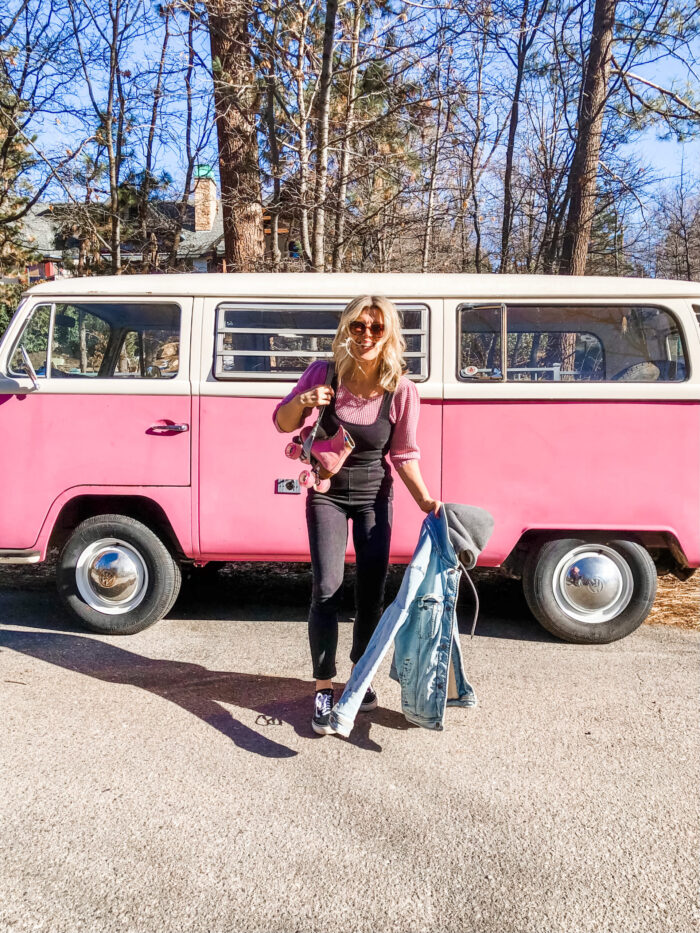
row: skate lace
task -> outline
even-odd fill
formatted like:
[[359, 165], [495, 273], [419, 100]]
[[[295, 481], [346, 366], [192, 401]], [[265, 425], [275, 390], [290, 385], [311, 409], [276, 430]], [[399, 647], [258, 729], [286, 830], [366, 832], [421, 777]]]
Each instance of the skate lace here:
[[316, 694], [315, 706], [316, 710], [316, 715], [320, 717], [330, 714], [332, 707], [333, 693], [324, 693], [320, 692]]

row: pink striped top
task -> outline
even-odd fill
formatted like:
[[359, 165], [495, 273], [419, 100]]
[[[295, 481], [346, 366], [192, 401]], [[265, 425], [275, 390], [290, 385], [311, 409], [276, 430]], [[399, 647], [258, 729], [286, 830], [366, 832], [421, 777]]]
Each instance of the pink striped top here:
[[[395, 426], [392, 437], [389, 455], [393, 465], [420, 459], [420, 451], [416, 441], [416, 435], [420, 404], [420, 398], [415, 384], [405, 376], [402, 376], [395, 391], [390, 408], [389, 419]], [[379, 416], [383, 395], [367, 399], [356, 396], [341, 384], [338, 388], [336, 396], [336, 411], [340, 419], [351, 424], [366, 425], [373, 424]], [[292, 392], [276, 405], [273, 414], [273, 421], [280, 432], [276, 417], [278, 409], [299, 394], [324, 384], [326, 375], [326, 361], [318, 360], [308, 366]], [[304, 421], [311, 414], [312, 408], [307, 408], [304, 412]]]

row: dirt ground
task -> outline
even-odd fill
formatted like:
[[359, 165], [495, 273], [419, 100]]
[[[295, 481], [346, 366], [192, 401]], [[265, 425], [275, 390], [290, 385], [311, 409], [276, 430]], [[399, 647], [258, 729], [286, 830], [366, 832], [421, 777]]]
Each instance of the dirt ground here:
[[700, 571], [687, 581], [682, 582], [671, 576], [660, 577], [657, 595], [654, 606], [646, 624], [669, 625], [689, 629], [700, 630]]
[[[309, 563], [278, 563], [244, 562], [225, 565], [216, 573], [213, 567], [185, 572], [183, 587], [196, 583], [198, 593], [205, 587], [222, 586], [242, 604], [259, 603], [261, 591], [270, 602], [303, 605], [308, 602], [311, 585], [311, 572]], [[659, 578], [657, 597], [653, 609], [645, 624], [670, 626], [700, 631], [700, 570], [690, 580], [682, 582], [670, 575]], [[519, 582], [504, 578], [498, 571], [482, 569], [471, 572], [480, 596], [482, 612], [504, 618], [530, 615]], [[35, 590], [54, 587], [55, 553], [44, 564], [33, 566], [0, 566], [0, 591], [4, 588]], [[390, 570], [387, 588], [387, 604], [397, 592], [404, 572], [403, 565], [393, 565]], [[353, 604], [354, 568], [348, 564], [344, 593], [344, 602], [348, 608]]]

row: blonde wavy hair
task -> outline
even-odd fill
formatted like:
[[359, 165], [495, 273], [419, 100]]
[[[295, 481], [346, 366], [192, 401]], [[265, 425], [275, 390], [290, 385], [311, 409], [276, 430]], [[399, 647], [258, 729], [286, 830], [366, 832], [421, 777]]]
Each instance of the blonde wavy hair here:
[[406, 347], [406, 343], [401, 333], [401, 323], [398, 311], [394, 304], [384, 296], [375, 296], [363, 295], [351, 300], [343, 311], [332, 346], [339, 384], [357, 368], [362, 370], [362, 363], [351, 353], [354, 342], [349, 330], [349, 325], [360, 317], [363, 311], [380, 311], [383, 319], [384, 333], [377, 343], [380, 352], [379, 383], [385, 391], [392, 392], [397, 388], [400, 379], [406, 367], [403, 357]]

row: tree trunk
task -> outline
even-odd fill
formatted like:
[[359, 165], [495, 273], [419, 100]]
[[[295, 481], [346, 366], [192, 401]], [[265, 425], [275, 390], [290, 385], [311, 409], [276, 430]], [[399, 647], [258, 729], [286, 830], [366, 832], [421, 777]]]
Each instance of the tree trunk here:
[[145, 166], [139, 192], [139, 209], [140, 233], [142, 242], [145, 246], [148, 232], [147, 216], [148, 202], [152, 186], [152, 180], [153, 152], [158, 112], [162, 93], [163, 75], [168, 44], [170, 36], [170, 21], [171, 7], [165, 6], [163, 12], [165, 21], [164, 26], [164, 35], [153, 98], [149, 128], [146, 147], [146, 154]]
[[527, 51], [528, 47], [526, 31], [529, 0], [524, 0], [517, 46], [517, 62], [516, 73], [510, 117], [508, 139], [506, 147], [506, 156], [503, 191], [503, 210], [501, 240], [501, 251], [499, 273], [508, 273], [508, 261], [509, 241], [513, 218], [512, 183], [515, 143], [519, 118], [519, 105]]
[[79, 343], [80, 365], [80, 373], [87, 373], [88, 356], [87, 353], [87, 340], [85, 318], [85, 314], [81, 311], [78, 316], [79, 320]]
[[[280, 162], [280, 153], [277, 135], [277, 128], [275, 116], [275, 96], [277, 80], [275, 67], [271, 65], [266, 76], [267, 96], [265, 116], [269, 143], [273, 185], [273, 196], [272, 201], [268, 206], [270, 217], [270, 247], [273, 267], [273, 271], [279, 271], [281, 256], [279, 245], [279, 222], [282, 168]], [[270, 42], [271, 49], [274, 49], [277, 41], [278, 19], [276, 15]]]
[[[429, 269], [435, 201], [435, 189], [440, 151], [442, 106], [442, 95], [438, 100], [438, 105], [435, 132], [435, 141], [430, 166], [430, 174], [426, 222], [423, 240], [421, 271], [425, 274]], [[449, 109], [447, 122], [449, 123]]]
[[192, 80], [195, 61], [194, 34], [195, 13], [190, 9], [188, 20], [188, 59], [184, 78], [186, 93], [186, 114], [185, 137], [186, 172], [181, 199], [178, 206], [178, 212], [173, 232], [168, 261], [168, 269], [176, 269], [178, 264], [177, 255], [180, 244], [182, 231], [186, 215], [193, 175], [195, 158], [192, 149], [193, 97]]
[[211, 48], [213, 62], [215, 118], [217, 128], [226, 267], [230, 271], [244, 272], [255, 271], [264, 258], [264, 239], [256, 122], [256, 103], [253, 96], [254, 76], [251, 61], [251, 42], [248, 30], [250, 11], [247, 0], [210, 0], [208, 5]]
[[274, 109], [274, 88], [275, 78], [272, 72], [267, 78], [267, 95], [266, 118], [270, 150], [273, 184], [273, 198], [268, 207], [270, 218], [270, 242], [273, 267], [274, 271], [278, 271], [281, 260], [281, 254], [279, 246], [279, 216], [281, 189], [281, 170]]
[[111, 272], [116, 275], [121, 273], [121, 229], [118, 198], [119, 182], [119, 171], [118, 154], [115, 150], [114, 127], [114, 99], [119, 66], [118, 57], [119, 30], [120, 26], [119, 15], [119, 4], [117, 10], [112, 16], [112, 35], [110, 47], [110, 69], [108, 98], [106, 111], [102, 119], [102, 125], [105, 135], [105, 143], [108, 156], [109, 170], [110, 210], [110, 234]]
[[518, 128], [520, 100], [527, 56], [536, 36], [543, 18], [547, 10], [548, 0], [543, 1], [530, 32], [527, 31], [529, 6], [529, 0], [524, 0], [517, 43], [516, 68], [516, 75], [513, 93], [513, 100], [510, 114], [504, 180], [503, 212], [501, 238], [501, 251], [499, 273], [508, 273], [509, 259], [509, 243], [513, 220], [512, 180], [516, 137]]
[[314, 271], [321, 272], [325, 271], [325, 207], [328, 167], [328, 136], [331, 84], [333, 69], [333, 60], [334, 38], [338, 0], [327, 0], [324, 34], [322, 66], [319, 82], [316, 169], [315, 205], [312, 260]]
[[350, 145], [349, 138], [354, 128], [355, 108], [355, 94], [357, 81], [360, 27], [362, 19], [360, 1], [356, 0], [354, 8], [350, 63], [348, 79], [348, 88], [344, 135], [342, 143], [342, 154], [339, 172], [339, 180], [337, 206], [332, 257], [332, 272], [340, 272], [344, 250], [342, 243], [344, 236], [346, 215], [345, 210], [350, 162]]
[[563, 240], [560, 267], [561, 274], [584, 275], [596, 198], [596, 178], [598, 169], [602, 129], [613, 42], [613, 33], [617, 0], [596, 0], [591, 39], [578, 115], [578, 132], [569, 177], [570, 204]]
[[309, 9], [302, 9], [300, 17], [295, 75], [299, 141], [298, 145], [299, 163], [299, 214], [301, 249], [306, 264], [311, 263], [311, 244], [309, 232], [308, 209], [309, 158], [307, 134], [307, 123], [308, 113], [312, 106], [313, 94], [307, 104], [305, 93], [305, 77], [304, 70], [306, 55], [306, 32], [308, 24], [309, 14]]

